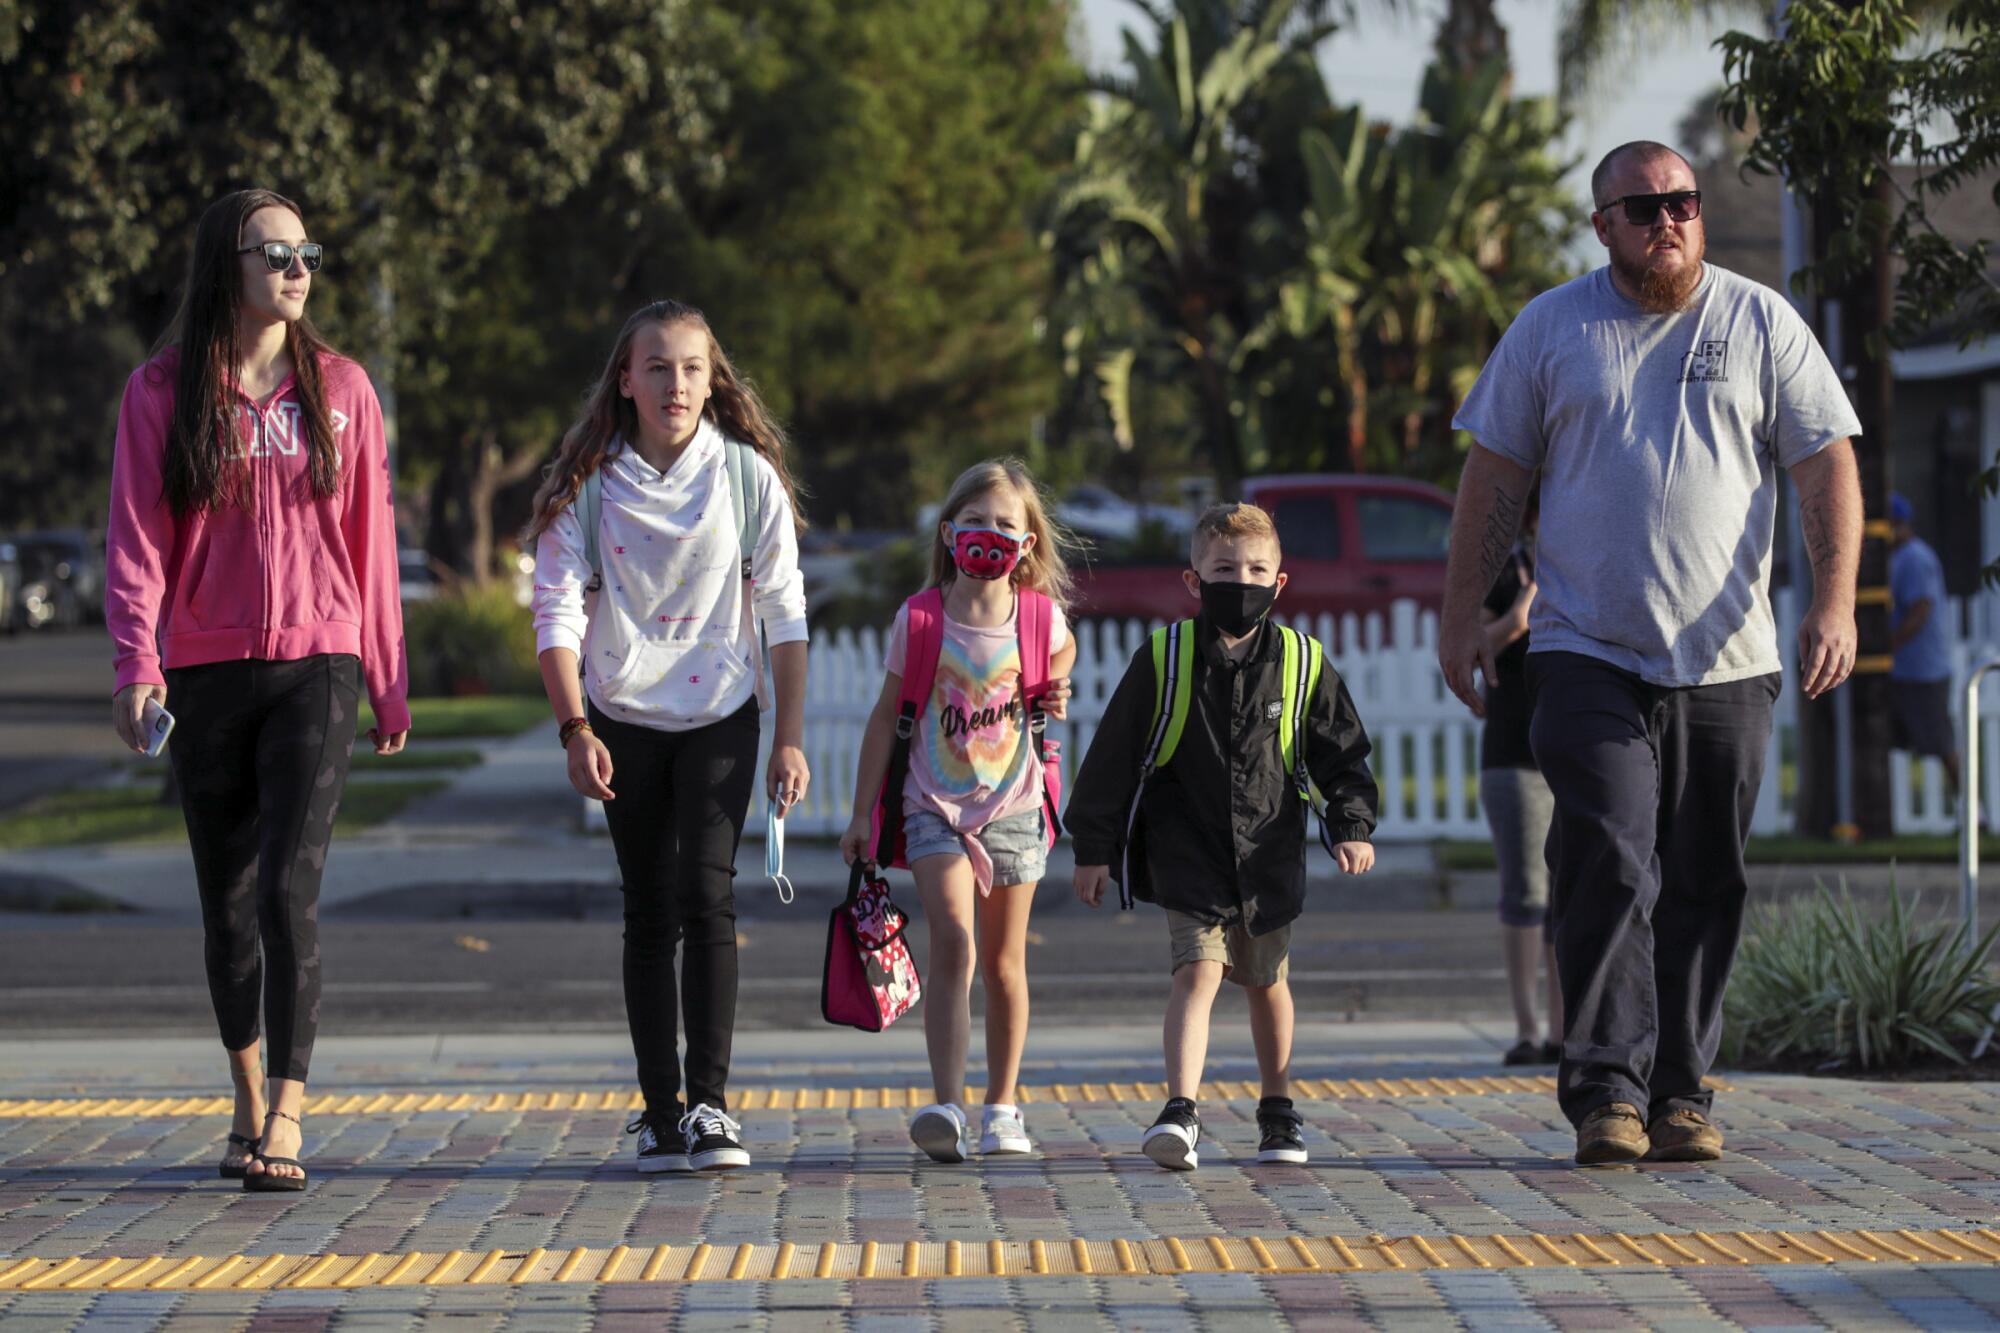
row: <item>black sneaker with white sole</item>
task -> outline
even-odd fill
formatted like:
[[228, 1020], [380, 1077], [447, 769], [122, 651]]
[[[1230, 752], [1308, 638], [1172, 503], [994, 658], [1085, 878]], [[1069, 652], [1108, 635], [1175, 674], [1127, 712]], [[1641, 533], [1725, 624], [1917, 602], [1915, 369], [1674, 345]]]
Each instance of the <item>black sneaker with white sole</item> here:
[[641, 1173], [685, 1172], [690, 1169], [682, 1137], [672, 1127], [669, 1116], [646, 1112], [626, 1126], [626, 1133], [636, 1135], [636, 1166]]
[[1302, 1139], [1303, 1120], [1289, 1098], [1265, 1097], [1259, 1102], [1257, 1118], [1260, 1134], [1260, 1143], [1257, 1161], [1261, 1163], [1289, 1163], [1302, 1164], [1308, 1161], [1308, 1154]]
[[1192, 1099], [1177, 1097], [1168, 1100], [1159, 1116], [1146, 1133], [1141, 1146], [1146, 1155], [1157, 1164], [1171, 1170], [1186, 1171], [1195, 1169], [1198, 1163], [1197, 1146], [1201, 1136], [1201, 1123]]
[[750, 1165], [750, 1157], [739, 1139], [740, 1125], [720, 1110], [701, 1102], [681, 1118], [680, 1127], [689, 1168], [695, 1171], [727, 1170]]

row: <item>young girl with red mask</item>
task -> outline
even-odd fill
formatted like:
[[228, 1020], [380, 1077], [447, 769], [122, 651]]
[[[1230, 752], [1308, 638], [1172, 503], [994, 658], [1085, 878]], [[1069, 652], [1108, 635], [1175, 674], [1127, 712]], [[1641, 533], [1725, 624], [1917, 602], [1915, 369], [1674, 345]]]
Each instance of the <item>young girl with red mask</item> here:
[[[924, 1024], [937, 1101], [913, 1118], [911, 1139], [935, 1161], [964, 1162], [970, 1151], [964, 1087], [970, 1032], [970, 989], [975, 952], [986, 990], [987, 1085], [979, 1151], [990, 1155], [1033, 1151], [1015, 1097], [1029, 1014], [1025, 956], [1028, 918], [1054, 828], [1032, 716], [1065, 717], [1075, 645], [1062, 612], [1071, 588], [1059, 533], [1047, 516], [1033, 478], [1018, 460], [979, 463], [960, 476], [948, 493], [934, 539], [926, 591], [900, 610], [890, 632], [884, 686], [866, 727], [858, 768], [853, 819], [840, 844], [846, 859], [888, 862], [895, 851], [878, 838], [872, 813], [891, 768], [911, 638], [911, 614], [937, 610], [936, 665], [930, 690], [915, 711], [901, 796], [899, 842], [917, 883], [930, 941]], [[1046, 626], [1047, 663], [1022, 661], [1023, 617], [1033, 614]]]

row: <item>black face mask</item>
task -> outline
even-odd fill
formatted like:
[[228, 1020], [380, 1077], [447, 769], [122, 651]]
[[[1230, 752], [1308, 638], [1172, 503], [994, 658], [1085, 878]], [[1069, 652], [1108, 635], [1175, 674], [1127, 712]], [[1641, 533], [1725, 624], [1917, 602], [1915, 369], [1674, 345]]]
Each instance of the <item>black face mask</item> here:
[[1278, 592], [1277, 586], [1229, 582], [1212, 582], [1204, 580], [1200, 585], [1200, 599], [1203, 612], [1213, 626], [1232, 637], [1241, 637], [1249, 634], [1271, 609]]

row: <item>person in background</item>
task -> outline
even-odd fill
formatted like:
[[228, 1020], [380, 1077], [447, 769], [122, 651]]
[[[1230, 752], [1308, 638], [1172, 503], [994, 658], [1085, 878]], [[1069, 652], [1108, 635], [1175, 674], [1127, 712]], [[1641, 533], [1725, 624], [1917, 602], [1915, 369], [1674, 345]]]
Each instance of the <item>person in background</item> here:
[[1960, 760], [1952, 723], [1952, 671], [1947, 594], [1942, 564], [1934, 549], [1914, 532], [1912, 504], [1901, 494], [1891, 494], [1888, 506], [1892, 532], [1889, 572], [1893, 661], [1890, 682], [1894, 745], [1910, 754], [1940, 758], [1954, 798], [1960, 789]]
[[[1554, 1063], [1561, 1055], [1562, 1003], [1549, 914], [1549, 880], [1545, 847], [1553, 813], [1553, 796], [1535, 761], [1530, 742], [1532, 705], [1525, 674], [1529, 645], [1529, 613], [1535, 599], [1534, 548], [1538, 518], [1537, 491], [1529, 491], [1522, 534], [1487, 597], [1481, 613], [1496, 672], [1485, 687], [1486, 714], [1480, 749], [1480, 802], [1493, 838], [1500, 883], [1499, 915], [1505, 964], [1518, 1038], [1502, 1059], [1509, 1066]], [[1539, 1037], [1534, 997], [1538, 976], [1546, 963], [1547, 1037]]]

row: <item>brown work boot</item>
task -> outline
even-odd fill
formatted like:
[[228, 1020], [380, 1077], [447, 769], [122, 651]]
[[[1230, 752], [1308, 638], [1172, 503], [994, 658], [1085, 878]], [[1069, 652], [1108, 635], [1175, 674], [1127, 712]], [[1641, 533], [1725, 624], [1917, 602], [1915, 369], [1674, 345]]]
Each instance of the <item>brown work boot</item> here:
[[1695, 1162], [1719, 1160], [1723, 1154], [1724, 1136], [1700, 1113], [1690, 1109], [1676, 1109], [1654, 1120], [1646, 1131], [1652, 1145], [1646, 1159], [1661, 1162]]
[[1646, 1155], [1650, 1146], [1644, 1123], [1637, 1109], [1628, 1103], [1614, 1102], [1592, 1111], [1579, 1126], [1575, 1159], [1580, 1166], [1634, 1162]]

